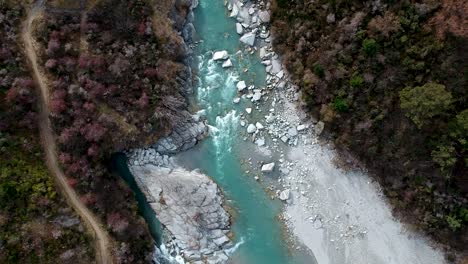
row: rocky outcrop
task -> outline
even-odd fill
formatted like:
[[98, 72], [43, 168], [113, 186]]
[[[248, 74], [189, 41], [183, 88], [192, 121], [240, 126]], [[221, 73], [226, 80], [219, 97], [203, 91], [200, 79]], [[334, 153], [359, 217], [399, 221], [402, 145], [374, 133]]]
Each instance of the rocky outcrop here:
[[208, 135], [208, 127], [204, 121], [194, 122], [196, 121], [190, 121], [180, 125], [175, 128], [169, 136], [160, 139], [157, 143], [152, 146], [156, 151], [163, 155], [168, 154], [175, 154], [189, 149], [196, 145], [196, 143]]
[[229, 215], [223, 207], [223, 198], [216, 184], [207, 176], [197, 171], [188, 171], [181, 168], [170, 169], [147, 164], [143, 166], [130, 166], [131, 171], [140, 187], [145, 194], [149, 203], [155, 212], [159, 220], [172, 235], [173, 243], [178, 247], [177, 251], [188, 261], [192, 263], [225, 263], [228, 258], [226, 250], [232, 246], [228, 235], [230, 228]]

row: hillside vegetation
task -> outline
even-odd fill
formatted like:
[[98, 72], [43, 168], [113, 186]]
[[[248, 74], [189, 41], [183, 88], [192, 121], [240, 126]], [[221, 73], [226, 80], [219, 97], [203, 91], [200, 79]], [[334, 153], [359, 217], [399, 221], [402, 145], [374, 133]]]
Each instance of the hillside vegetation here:
[[[34, 47], [39, 59], [38, 63], [49, 88], [49, 100], [50, 118], [59, 148], [58, 158], [69, 183], [80, 195], [82, 202], [92, 209], [106, 226], [116, 245], [112, 252], [119, 263], [151, 263], [152, 240], [143, 219], [139, 216], [133, 194], [120, 178], [109, 171], [110, 156], [116, 152], [152, 144], [162, 135], [169, 133], [173, 126], [189, 117], [185, 95], [189, 91], [192, 79], [190, 70], [183, 62], [186, 57], [186, 48], [182, 38], [175, 32], [183, 26], [189, 7], [184, 1], [116, 0], [87, 1], [49, 0], [45, 2], [44, 10], [33, 23]], [[48, 219], [55, 217], [55, 210], [67, 206], [56, 194], [52, 179], [45, 169], [38, 143], [36, 85], [28, 72], [25, 59], [21, 54], [20, 27], [26, 16], [25, 11], [31, 7], [28, 1], [21, 2], [24, 6], [9, 0], [0, 0], [1, 43], [0, 50], [0, 142], [1, 151], [0, 198], [11, 207], [2, 207], [0, 211], [0, 226], [3, 232], [0, 237], [0, 263], [11, 258], [13, 263], [46, 263], [59, 257], [59, 250], [54, 247], [62, 240], [60, 249], [68, 249], [68, 244], [78, 248], [73, 256], [81, 258], [78, 262], [90, 263], [94, 253], [89, 247], [89, 238], [83, 234], [83, 226], [76, 224], [70, 228], [71, 233], [54, 239], [54, 243], [46, 253], [47, 258], [31, 259], [24, 258], [34, 249], [19, 248], [17, 244], [22, 240], [20, 234], [12, 236], [10, 232], [21, 229], [21, 220], [39, 218], [36, 206], [33, 212], [29, 212], [27, 199], [33, 199]], [[11, 215], [3, 210], [17, 208], [22, 213]], [[73, 215], [69, 210], [63, 214]]]
[[341, 149], [355, 154], [381, 182], [398, 215], [422, 228], [438, 240], [460, 250], [465, 250], [468, 242], [468, 57], [468, 3], [462, 0], [426, 1], [369, 1], [335, 0], [300, 1], [276, 0], [273, 4], [273, 19], [274, 47], [283, 57], [284, 63], [301, 89], [304, 103], [310, 113], [326, 123], [326, 129]]
[[94, 259], [94, 250], [91, 236], [87, 234], [81, 220], [67, 205], [64, 199], [55, 189], [54, 182], [43, 161], [44, 154], [39, 143], [37, 116], [37, 98], [35, 85], [26, 66], [25, 59], [20, 51], [21, 47], [17, 41], [21, 20], [26, 12], [21, 5], [0, 1], [0, 183], [0, 263], [91, 263]]

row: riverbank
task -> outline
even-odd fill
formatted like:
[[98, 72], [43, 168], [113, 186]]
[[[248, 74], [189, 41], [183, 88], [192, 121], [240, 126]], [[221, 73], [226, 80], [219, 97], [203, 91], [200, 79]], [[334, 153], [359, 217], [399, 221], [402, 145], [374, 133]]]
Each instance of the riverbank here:
[[[335, 154], [332, 146], [319, 143], [319, 136], [323, 130], [323, 124], [304, 119], [305, 115], [302, 111], [296, 109], [300, 96], [297, 88], [290, 83], [288, 75], [279, 62], [278, 56], [271, 49], [268, 29], [261, 26], [257, 33], [255, 22], [261, 13], [254, 4], [231, 1], [227, 6], [231, 16], [237, 19], [243, 29], [238, 31], [241, 35], [240, 41], [250, 46], [255, 43], [260, 43], [256, 48], [246, 47], [246, 53], [257, 49], [268, 74], [267, 88], [260, 91], [244, 91], [244, 82], [238, 85], [239, 91], [246, 94], [241, 97], [259, 103], [253, 111], [265, 111], [264, 119], [252, 118], [248, 115], [239, 122], [246, 127], [246, 140], [251, 141], [266, 153], [270, 153], [270, 158], [260, 165], [252, 164], [252, 170], [261, 171], [265, 176], [255, 176], [263, 182], [270, 172], [281, 172], [279, 181], [283, 189], [277, 189], [278, 198], [286, 201], [284, 217], [292, 234], [313, 252], [319, 263], [445, 263], [443, 253], [431, 247], [430, 241], [405, 228], [400, 222], [392, 217], [390, 208], [384, 200], [381, 190], [364, 172], [356, 171], [346, 172], [336, 168], [333, 161]], [[259, 94], [268, 100], [255, 100], [255, 94]], [[254, 24], [244, 26], [246, 20]], [[253, 109], [245, 109], [249, 114]]]
[[282, 57], [285, 65], [291, 73], [292, 80], [299, 85], [307, 113], [324, 122], [327, 136], [333, 140], [339, 150], [355, 157], [366, 166], [371, 177], [379, 182], [393, 209], [393, 214], [407, 224], [429, 236], [444, 247], [450, 260], [454, 260], [460, 256], [467, 256], [468, 230], [468, 184], [466, 180], [468, 170], [466, 142], [468, 138], [467, 113], [468, 84], [462, 69], [467, 69], [468, 39], [467, 20], [468, 6], [465, 1], [407, 2], [382, 3], [378, 1], [324, 2], [316, 1], [312, 2], [275, 0], [272, 15], [272, 31], [275, 36], [274, 48]]

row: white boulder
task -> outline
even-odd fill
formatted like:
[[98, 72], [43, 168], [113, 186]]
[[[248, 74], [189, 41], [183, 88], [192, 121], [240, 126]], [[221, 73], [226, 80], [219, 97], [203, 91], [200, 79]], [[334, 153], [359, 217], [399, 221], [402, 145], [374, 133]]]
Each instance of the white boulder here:
[[256, 94], [255, 92], [252, 98], [252, 101], [259, 101], [261, 99], [262, 95], [260, 92], [256, 92]]
[[260, 11], [258, 17], [259, 15], [260, 20], [265, 23], [271, 22], [270, 21], [270, 15], [268, 11]]
[[256, 36], [254, 32], [248, 32], [250, 33], [246, 33], [240, 38], [240, 42], [244, 43], [245, 44], [250, 46], [254, 46], [255, 42], [255, 38]]
[[297, 125], [297, 129], [296, 127], [297, 131], [300, 131], [298, 132], [305, 130], [307, 127], [304, 125], [299, 125], [298, 127]]
[[266, 47], [261, 47], [259, 53], [260, 58], [263, 59], [266, 57], [267, 53]]
[[285, 201], [289, 199], [290, 197], [290, 190], [288, 189], [284, 189], [286, 190], [281, 191], [279, 195], [279, 199], [283, 201]]
[[240, 23], [236, 23], [236, 32], [241, 35], [243, 34], [243, 27]]
[[263, 136], [262, 138], [258, 138], [255, 142], [256, 145], [260, 147], [264, 146], [265, 144], [265, 139]]
[[320, 121], [315, 125], [314, 129], [316, 134], [318, 135], [322, 134], [323, 130], [324, 130], [324, 126], [325, 126], [324, 122]]
[[230, 17], [237, 17], [237, 16], [239, 13], [239, 9], [237, 5], [235, 3], [232, 7], [231, 14], [230, 12]]
[[261, 170], [263, 172], [272, 172], [274, 170], [275, 164], [273, 161], [272, 163], [270, 163], [262, 165]]
[[255, 125], [258, 130], [260, 130], [264, 129], [264, 127], [261, 123], [257, 122], [256, 121], [256, 125]]
[[239, 81], [236, 86], [239, 92], [242, 92], [245, 88], [246, 90], [247, 86], [245, 82], [246, 81]]
[[227, 51], [225, 50], [221, 51], [218, 51], [214, 52], [213, 57], [212, 59], [216, 61], [219, 60], [225, 60], [229, 58], [229, 55]]
[[227, 59], [227, 60], [223, 62], [222, 67], [224, 68], [228, 68], [233, 66], [232, 61], [229, 59]]
[[247, 128], [247, 133], [252, 134], [256, 132], [257, 130], [256, 126], [253, 124], [249, 124]]
[[297, 128], [292, 127], [294, 128], [289, 128], [287, 134], [288, 132], [289, 137], [291, 138], [297, 136], [298, 132], [296, 129]]

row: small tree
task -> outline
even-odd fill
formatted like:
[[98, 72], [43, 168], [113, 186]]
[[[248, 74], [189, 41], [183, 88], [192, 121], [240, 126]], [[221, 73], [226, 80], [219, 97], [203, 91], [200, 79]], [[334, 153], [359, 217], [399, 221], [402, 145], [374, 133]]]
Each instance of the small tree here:
[[468, 131], [468, 109], [465, 110], [461, 112], [456, 116], [457, 122], [457, 123], [459, 126], [461, 128], [466, 131]]
[[452, 102], [452, 96], [450, 92], [446, 90], [444, 85], [430, 82], [422, 86], [413, 87], [408, 87], [400, 91], [400, 107], [405, 111], [405, 115], [413, 121], [419, 129], [428, 122], [427, 121], [435, 116], [443, 114], [449, 109]]
[[442, 145], [442, 144], [438, 146], [437, 145], [437, 149], [432, 151], [431, 156], [432, 154], [432, 159], [441, 167], [442, 171], [447, 172], [454, 166], [457, 161], [456, 152], [455, 148], [453, 146], [449, 145]]
[[362, 48], [365, 53], [369, 56], [373, 56], [377, 53], [378, 49], [378, 45], [376, 41], [373, 39], [365, 39], [362, 44]]

